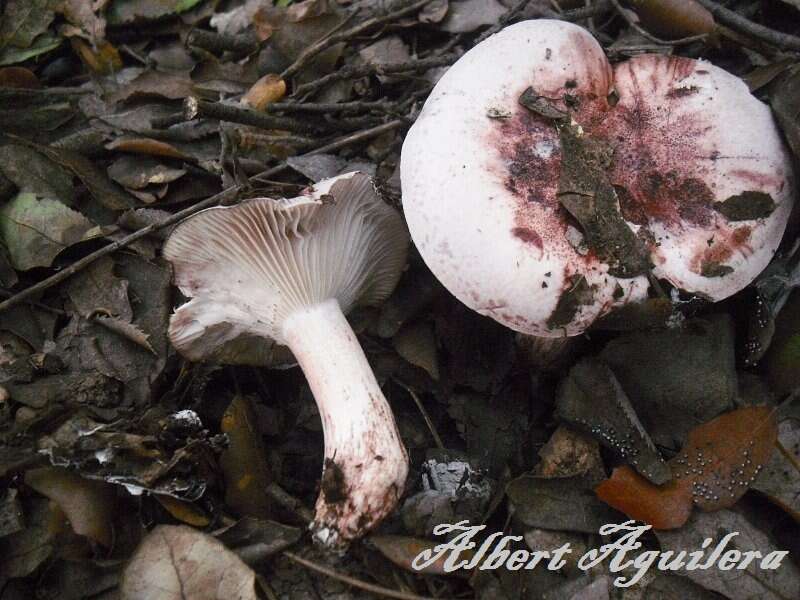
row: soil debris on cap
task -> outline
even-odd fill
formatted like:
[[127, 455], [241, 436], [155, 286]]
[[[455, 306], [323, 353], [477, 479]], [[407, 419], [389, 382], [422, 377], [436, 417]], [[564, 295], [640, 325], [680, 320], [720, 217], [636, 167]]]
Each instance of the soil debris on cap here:
[[769, 217], [775, 209], [776, 205], [771, 195], [760, 191], [745, 191], [740, 194], [734, 195], [715, 205], [715, 209], [722, 214], [730, 221], [739, 221], [752, 220]]
[[621, 215], [616, 191], [607, 175], [613, 163], [613, 150], [610, 145], [585, 133], [578, 124], [562, 124], [558, 127], [562, 153], [558, 192], [560, 203], [581, 225], [589, 248], [604, 262], [608, 264], [608, 272], [615, 277], [630, 278], [646, 273], [650, 266], [647, 250], [642, 241], [636, 237]]

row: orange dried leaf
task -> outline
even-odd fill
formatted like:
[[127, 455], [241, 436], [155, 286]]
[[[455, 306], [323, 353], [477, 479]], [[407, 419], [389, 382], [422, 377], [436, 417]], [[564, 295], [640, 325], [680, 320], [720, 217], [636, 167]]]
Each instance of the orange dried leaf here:
[[137, 154], [141, 154], [191, 160], [190, 157], [169, 143], [149, 138], [119, 138], [105, 145], [107, 149]]
[[598, 497], [606, 503], [633, 518], [652, 525], [656, 529], [674, 529], [682, 526], [689, 518], [692, 508], [691, 483], [685, 480], [676, 480], [660, 486], [653, 484], [628, 466], [625, 465], [614, 469], [611, 477], [598, 485], [595, 490]]
[[668, 463], [676, 479], [661, 486], [654, 485], [626, 466], [615, 469], [611, 477], [600, 484], [595, 490], [599, 498], [631, 517], [653, 525], [657, 529], [669, 529], [679, 527], [688, 519], [693, 504], [706, 511], [718, 510], [734, 505], [748, 489], [771, 456], [777, 437], [777, 426], [773, 410], [768, 407], [745, 407], [722, 415], [697, 427], [690, 432], [684, 449]]
[[258, 80], [241, 99], [241, 103], [256, 110], [263, 110], [269, 104], [279, 100], [286, 94], [286, 85], [284, 81], [279, 75], [273, 74], [268, 74]]
[[710, 511], [732, 506], [749, 488], [762, 468], [770, 459], [777, 437], [777, 423], [772, 409], [763, 406], [742, 408], [725, 414], [695, 428], [689, 434], [687, 443], [681, 453], [669, 462], [675, 475], [692, 481], [695, 504], [703, 510]]
[[713, 33], [716, 27], [713, 16], [707, 9], [694, 0], [631, 0], [630, 5], [638, 15], [645, 29], [655, 34], [674, 39], [696, 35]]

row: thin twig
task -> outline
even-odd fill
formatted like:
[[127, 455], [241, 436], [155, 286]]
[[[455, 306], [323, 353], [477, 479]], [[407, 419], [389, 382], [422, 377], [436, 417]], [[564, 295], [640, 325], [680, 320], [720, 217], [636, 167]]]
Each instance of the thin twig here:
[[377, 585], [369, 583], [347, 575], [341, 574], [333, 570], [302, 557], [292, 552], [284, 550], [283, 553], [288, 559], [313, 571], [327, 576], [347, 584], [353, 587], [389, 598], [395, 598], [399, 600], [438, 600], [430, 597], [422, 596], [411, 593], [394, 590]]
[[[164, 220], [147, 226], [86, 256], [59, 272], [25, 289], [0, 303], [0, 313], [8, 309], [60, 283], [104, 256], [111, 254], [156, 231], [174, 224], [201, 210], [220, 204], [228, 204], [235, 200], [241, 189], [240, 185], [233, 185], [217, 194], [184, 209]], [[408, 122], [404, 119], [397, 119], [381, 125], [348, 135], [300, 156], [308, 156], [321, 153], [331, 152], [352, 144], [400, 127]], [[252, 177], [251, 179], [268, 178], [283, 171], [289, 166], [285, 161]]]
[[291, 77], [301, 70], [311, 59], [323, 51], [338, 43], [360, 35], [377, 26], [388, 23], [415, 12], [433, 0], [419, 0], [419, 1], [383, 16], [370, 18], [355, 26], [342, 32], [325, 37], [306, 48], [294, 62], [281, 73], [281, 78], [285, 80]]
[[793, 467], [800, 474], [800, 462], [780, 441], [776, 439], [775, 445], [779, 451], [784, 457]]
[[276, 483], [272, 482], [267, 487], [266, 492], [268, 496], [278, 504], [290, 512], [300, 520], [306, 523], [312, 522], [314, 518], [314, 513], [299, 500], [290, 494]]
[[749, 20], [741, 15], [710, 0], [697, 0], [702, 6], [706, 8], [719, 23], [739, 32], [750, 36], [783, 50], [800, 51], [800, 37], [780, 32]]
[[188, 121], [198, 118], [206, 118], [215, 119], [252, 126], [264, 129], [279, 129], [308, 134], [320, 133], [323, 128], [306, 120], [298, 120], [293, 118], [270, 115], [258, 111], [219, 102], [213, 102], [201, 100], [195, 97], [188, 97], [184, 102], [184, 119]]
[[316, 103], [276, 102], [277, 103], [268, 104], [265, 108], [267, 112], [303, 112], [322, 113], [341, 112], [345, 113], [352, 112], [361, 112], [380, 111], [385, 112], [391, 109], [395, 104], [385, 99], [374, 101], [360, 101]]
[[187, 38], [187, 44], [190, 46], [195, 46], [212, 53], [219, 54], [228, 51], [238, 54], [251, 54], [258, 51], [260, 43], [254, 34], [250, 33], [238, 34], [233, 35], [229, 34], [221, 34], [201, 29], [194, 29], [189, 34]]
[[402, 382], [395, 378], [394, 381], [403, 388], [404, 388], [414, 401], [423, 417], [430, 432], [431, 433], [438, 448], [443, 449], [445, 447], [442, 440], [437, 431], [429, 415], [425, 409], [420, 399], [413, 389]]
[[450, 65], [459, 57], [455, 53], [443, 56], [439, 56], [413, 60], [402, 63], [378, 65], [354, 65], [346, 66], [330, 74], [297, 87], [292, 95], [298, 97], [307, 95], [334, 81], [361, 77], [373, 74], [381, 75], [408, 72], [426, 71], [431, 68]]
[[706, 40], [708, 33], [699, 34], [673, 40], [664, 40], [653, 35], [643, 28], [634, 20], [630, 17], [628, 13], [621, 5], [618, 0], [609, 0], [617, 12], [626, 22], [633, 29], [649, 41], [664, 46], [676, 46]]

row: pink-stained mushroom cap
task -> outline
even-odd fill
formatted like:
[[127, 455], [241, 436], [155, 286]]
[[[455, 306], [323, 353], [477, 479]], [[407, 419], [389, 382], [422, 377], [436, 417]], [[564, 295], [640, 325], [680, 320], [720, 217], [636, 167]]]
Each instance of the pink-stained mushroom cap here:
[[[401, 173], [404, 211], [414, 241], [428, 266], [450, 291], [471, 308], [523, 333], [548, 337], [579, 334], [614, 307], [647, 297], [649, 262], [654, 275], [686, 291], [718, 302], [745, 287], [766, 266], [778, 247], [793, 203], [793, 179], [790, 160], [768, 107], [751, 95], [742, 80], [707, 62], [661, 55], [642, 55], [612, 67], [600, 46], [586, 30], [562, 21], [536, 20], [514, 24], [470, 50], [441, 78], [407, 136], [402, 150]], [[597, 213], [594, 230], [587, 230], [573, 208], [606, 201], [613, 213]], [[617, 235], [597, 246], [593, 235], [607, 236]], [[620, 257], [638, 257], [626, 266]]]
[[[408, 458], [391, 411], [355, 335], [344, 316], [353, 306], [379, 304], [392, 292], [406, 263], [408, 236], [400, 214], [382, 201], [368, 176], [356, 171], [318, 183], [303, 195], [289, 200], [253, 199], [232, 207], [207, 209], [180, 223], [165, 243], [163, 254], [173, 265], [175, 284], [192, 300], [178, 308], [170, 320], [169, 335], [174, 346], [188, 359], [260, 363], [262, 355], [248, 362], [240, 354], [254, 347], [253, 340], [287, 345], [302, 368], [319, 408], [325, 441], [325, 463], [312, 531], [321, 544], [340, 549], [378, 524], [397, 505], [408, 471]], [[232, 353], [231, 342], [241, 342]]]

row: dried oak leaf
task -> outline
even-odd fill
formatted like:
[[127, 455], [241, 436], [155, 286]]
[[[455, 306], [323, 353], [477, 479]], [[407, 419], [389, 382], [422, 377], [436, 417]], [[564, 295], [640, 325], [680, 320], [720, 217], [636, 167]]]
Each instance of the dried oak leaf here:
[[255, 574], [245, 563], [214, 538], [185, 526], [168, 526], [162, 525], [155, 528], [141, 543], [124, 571], [120, 588], [122, 600], [229, 600], [256, 600]]
[[615, 469], [611, 477], [600, 484], [595, 490], [600, 499], [631, 517], [652, 525], [656, 529], [672, 529], [680, 527], [688, 520], [693, 504], [705, 511], [713, 511], [732, 506], [747, 491], [762, 468], [768, 462], [777, 438], [777, 426], [772, 409], [763, 406], [742, 408], [722, 415], [692, 430], [682, 451], [669, 462], [675, 480], [665, 485], [655, 486], [626, 466]]

